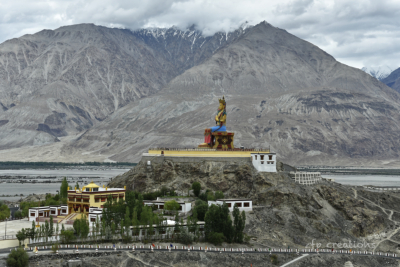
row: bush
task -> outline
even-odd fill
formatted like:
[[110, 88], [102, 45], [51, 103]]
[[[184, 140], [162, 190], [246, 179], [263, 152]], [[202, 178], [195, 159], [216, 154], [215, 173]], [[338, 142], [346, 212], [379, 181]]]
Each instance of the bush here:
[[224, 234], [222, 233], [210, 232], [207, 237], [207, 241], [215, 245], [221, 245], [224, 240]]
[[53, 244], [51, 249], [55, 254], [58, 249], [59, 251], [59, 244], [57, 243], [55, 244]]
[[279, 263], [277, 255], [273, 254], [271, 255], [270, 256], [270, 260], [272, 264], [276, 265], [280, 264]]
[[29, 262], [29, 257], [27, 253], [24, 249], [20, 248], [16, 249], [18, 250], [12, 250], [12, 252], [8, 255], [7, 262], [7, 266], [12, 267], [24, 267], [28, 266]]
[[205, 193], [201, 193], [200, 195], [199, 193], [199, 198], [203, 201], [207, 201], [207, 194]]
[[201, 189], [201, 184], [198, 182], [194, 182], [192, 185], [193, 192], [196, 197], [198, 197], [200, 193]]
[[184, 244], [186, 245], [190, 245], [193, 241], [193, 235], [186, 230], [188, 229], [183, 228], [180, 233], [179, 236], [178, 240], [179, 242]]

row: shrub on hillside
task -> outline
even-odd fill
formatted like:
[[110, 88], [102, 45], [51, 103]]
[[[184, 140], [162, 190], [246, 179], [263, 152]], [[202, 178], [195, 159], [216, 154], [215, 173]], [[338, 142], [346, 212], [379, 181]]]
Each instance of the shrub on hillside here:
[[201, 184], [198, 182], [194, 182], [192, 185], [193, 192], [196, 197], [198, 197], [200, 193], [201, 189]]

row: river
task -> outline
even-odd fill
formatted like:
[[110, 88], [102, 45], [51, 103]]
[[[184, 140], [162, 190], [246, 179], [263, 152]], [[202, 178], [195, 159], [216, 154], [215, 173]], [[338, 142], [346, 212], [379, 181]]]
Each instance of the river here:
[[335, 175], [328, 175], [322, 174], [321, 176], [324, 178], [331, 178], [335, 180], [335, 182], [348, 185], [353, 185], [360, 186], [364, 185], [387, 186], [400, 186], [400, 176], [394, 175], [339, 175], [341, 174]]

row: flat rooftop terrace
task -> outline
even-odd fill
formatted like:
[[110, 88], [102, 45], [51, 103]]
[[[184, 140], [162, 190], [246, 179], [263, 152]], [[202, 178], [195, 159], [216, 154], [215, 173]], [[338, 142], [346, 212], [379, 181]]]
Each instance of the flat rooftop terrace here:
[[153, 156], [162, 155], [170, 157], [216, 157], [214, 158], [223, 157], [227, 157], [238, 158], [242, 157], [247, 158], [245, 157], [250, 157], [252, 153], [271, 153], [269, 149], [247, 149], [243, 148], [227, 149], [207, 149], [195, 148], [191, 149], [171, 148], [150, 148], [148, 152], [143, 154], [143, 156]]

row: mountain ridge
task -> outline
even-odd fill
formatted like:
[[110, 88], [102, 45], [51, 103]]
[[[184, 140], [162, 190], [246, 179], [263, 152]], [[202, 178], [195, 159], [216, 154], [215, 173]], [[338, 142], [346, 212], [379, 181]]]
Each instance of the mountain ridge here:
[[[88, 91], [97, 92], [104, 91], [110, 83], [117, 86], [107, 93], [89, 95], [88, 99], [98, 96], [101, 101], [92, 104], [94, 108], [88, 109], [81, 98], [64, 95], [70, 102], [63, 101], [53, 95], [53, 99], [45, 96], [33, 101], [42, 110], [45, 102], [54, 109], [45, 110], [39, 119], [36, 113], [30, 114], [17, 105], [10, 108], [12, 102], [2, 103], [8, 110], [0, 112], [0, 121], [9, 121], [0, 127], [0, 148], [20, 156], [26, 145], [43, 144], [36, 152], [47, 158], [46, 154], [62, 156], [62, 160], [79, 160], [87, 158], [99, 160], [137, 161], [149, 146], [195, 147], [201, 142], [204, 128], [211, 126], [218, 98], [225, 94], [228, 110], [228, 130], [234, 131], [236, 137], [235, 146], [270, 147], [283, 159], [290, 164], [324, 163], [341, 164], [360, 162], [382, 161], [391, 162], [398, 157], [400, 146], [398, 139], [399, 119], [399, 94], [363, 71], [342, 64], [318, 47], [266, 22], [228, 34], [217, 33], [211, 37], [196, 37], [196, 31], [184, 31], [171, 28], [158, 33], [155, 29], [134, 31], [106, 29], [116, 42], [108, 40], [101, 44], [104, 48], [96, 58], [97, 73], [87, 67], [90, 63], [83, 48], [75, 62], [85, 62], [74, 66], [78, 76], [70, 75], [63, 81], [71, 91], [78, 95]], [[10, 137], [12, 130], [27, 129], [23, 122], [15, 123], [15, 119], [22, 109], [25, 117], [34, 121], [30, 127], [41, 134], [26, 142], [19, 143]], [[123, 82], [111, 79], [113, 70], [121, 76], [130, 74], [135, 82], [125, 86], [135, 93], [131, 100], [121, 98]], [[130, 65], [122, 64], [129, 53], [136, 56]], [[68, 35], [68, 27], [57, 33], [61, 37]], [[144, 67], [132, 71], [129, 66], [136, 66], [139, 61]], [[0, 76], [4, 82], [7, 72], [0, 69]], [[89, 37], [74, 33], [77, 40]], [[95, 108], [102, 111], [105, 116], [97, 116]], [[5, 62], [2, 52], [0, 44], [0, 62]], [[137, 82], [139, 74], [143, 75], [143, 83]], [[118, 51], [112, 59], [108, 53]], [[86, 66], [89, 71], [82, 71], [82, 66]], [[81, 78], [84, 82], [73, 83]], [[42, 32], [47, 37], [51, 32]], [[51, 141], [45, 138], [58, 138]], [[108, 61], [100, 60], [108, 57]]]

